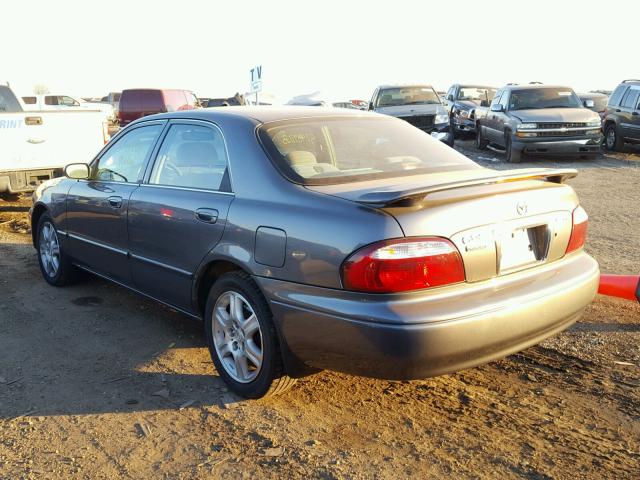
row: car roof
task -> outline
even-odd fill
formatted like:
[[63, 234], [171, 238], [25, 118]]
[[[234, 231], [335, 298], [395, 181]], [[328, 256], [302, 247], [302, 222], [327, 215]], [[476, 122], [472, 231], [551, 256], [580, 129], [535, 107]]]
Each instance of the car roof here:
[[578, 96], [582, 98], [604, 98], [610, 96], [605, 94], [597, 92], [589, 92], [585, 93], [579, 93]]
[[473, 84], [456, 84], [461, 88], [486, 88], [497, 89], [497, 87], [487, 85]]
[[180, 111], [153, 115], [144, 117], [135, 122], [170, 118], [179, 119], [196, 119], [212, 121], [223, 120], [227, 118], [243, 118], [258, 123], [266, 123], [276, 121], [306, 118], [346, 116], [351, 117], [375, 117], [388, 118], [388, 116], [356, 109], [308, 106], [224, 106]]
[[401, 88], [420, 87], [433, 88], [431, 84], [425, 83], [411, 83], [407, 84], [387, 84], [378, 86], [377, 88], [381, 90], [383, 89], [396, 88]]
[[535, 84], [525, 84], [519, 85], [516, 84], [512, 85], [507, 85], [503, 87], [511, 90], [522, 90], [543, 89], [550, 88], [561, 89], [565, 89], [573, 91], [573, 88], [565, 85], [557, 85]]

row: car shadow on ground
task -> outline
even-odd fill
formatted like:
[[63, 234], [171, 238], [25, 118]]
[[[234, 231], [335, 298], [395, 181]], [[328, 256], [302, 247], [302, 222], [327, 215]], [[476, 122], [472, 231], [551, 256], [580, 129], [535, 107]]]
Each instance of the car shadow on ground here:
[[51, 415], [88, 414], [186, 408], [193, 405], [206, 406], [236, 401], [217, 374], [206, 346], [201, 322], [121, 287], [88, 274], [82, 276], [80, 283], [65, 288], [50, 287], [41, 277], [34, 249], [30, 244], [0, 244], [0, 268], [3, 272], [0, 290], [0, 420], [25, 415]]

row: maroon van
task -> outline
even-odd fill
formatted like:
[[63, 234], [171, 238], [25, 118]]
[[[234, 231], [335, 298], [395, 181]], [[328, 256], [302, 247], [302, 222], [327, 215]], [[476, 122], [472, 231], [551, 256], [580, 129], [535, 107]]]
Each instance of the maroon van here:
[[188, 90], [172, 89], [127, 89], [122, 91], [120, 100], [118, 117], [120, 125], [123, 126], [139, 118], [149, 115], [160, 113], [194, 109], [199, 107], [198, 101], [194, 93]]

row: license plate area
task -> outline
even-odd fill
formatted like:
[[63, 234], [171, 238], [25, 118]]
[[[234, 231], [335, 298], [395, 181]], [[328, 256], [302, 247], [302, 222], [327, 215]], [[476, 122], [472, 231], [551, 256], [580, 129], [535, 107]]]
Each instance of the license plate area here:
[[508, 272], [525, 268], [537, 264], [542, 263], [546, 260], [549, 247], [549, 230], [547, 224], [522, 227], [519, 227], [504, 231], [497, 240], [498, 258], [498, 269], [500, 275]]

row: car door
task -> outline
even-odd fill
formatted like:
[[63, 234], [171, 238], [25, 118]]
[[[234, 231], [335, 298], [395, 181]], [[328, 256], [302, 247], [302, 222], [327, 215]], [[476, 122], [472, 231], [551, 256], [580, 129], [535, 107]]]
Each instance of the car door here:
[[635, 131], [638, 120], [638, 113], [637, 106], [640, 99], [640, 87], [631, 86], [627, 91], [622, 99], [619, 108], [620, 112], [619, 113], [621, 133], [624, 138], [638, 138], [640, 132]]
[[496, 107], [501, 104], [501, 100], [502, 96], [506, 96], [506, 91], [499, 90], [487, 110], [485, 119], [480, 123], [484, 127], [483, 134], [491, 143], [501, 143], [503, 139], [498, 137], [503, 135], [498, 135], [497, 126], [497, 117], [500, 112], [495, 111]]
[[226, 225], [227, 214], [233, 198], [227, 152], [222, 132], [218, 127], [208, 122], [171, 120], [143, 183], [131, 196], [129, 203], [128, 229], [133, 281], [137, 289], [155, 298], [183, 309], [190, 310], [193, 279], [198, 267], [203, 259], [215, 246], [221, 238]]
[[129, 197], [136, 190], [145, 170], [146, 164], [166, 122], [161, 121], [144, 123], [127, 130], [119, 137], [91, 163], [89, 180], [80, 180], [70, 188], [67, 198], [67, 214], [64, 226], [69, 239], [70, 253], [74, 259], [95, 272], [126, 284], [131, 283], [128, 255], [127, 214]]

